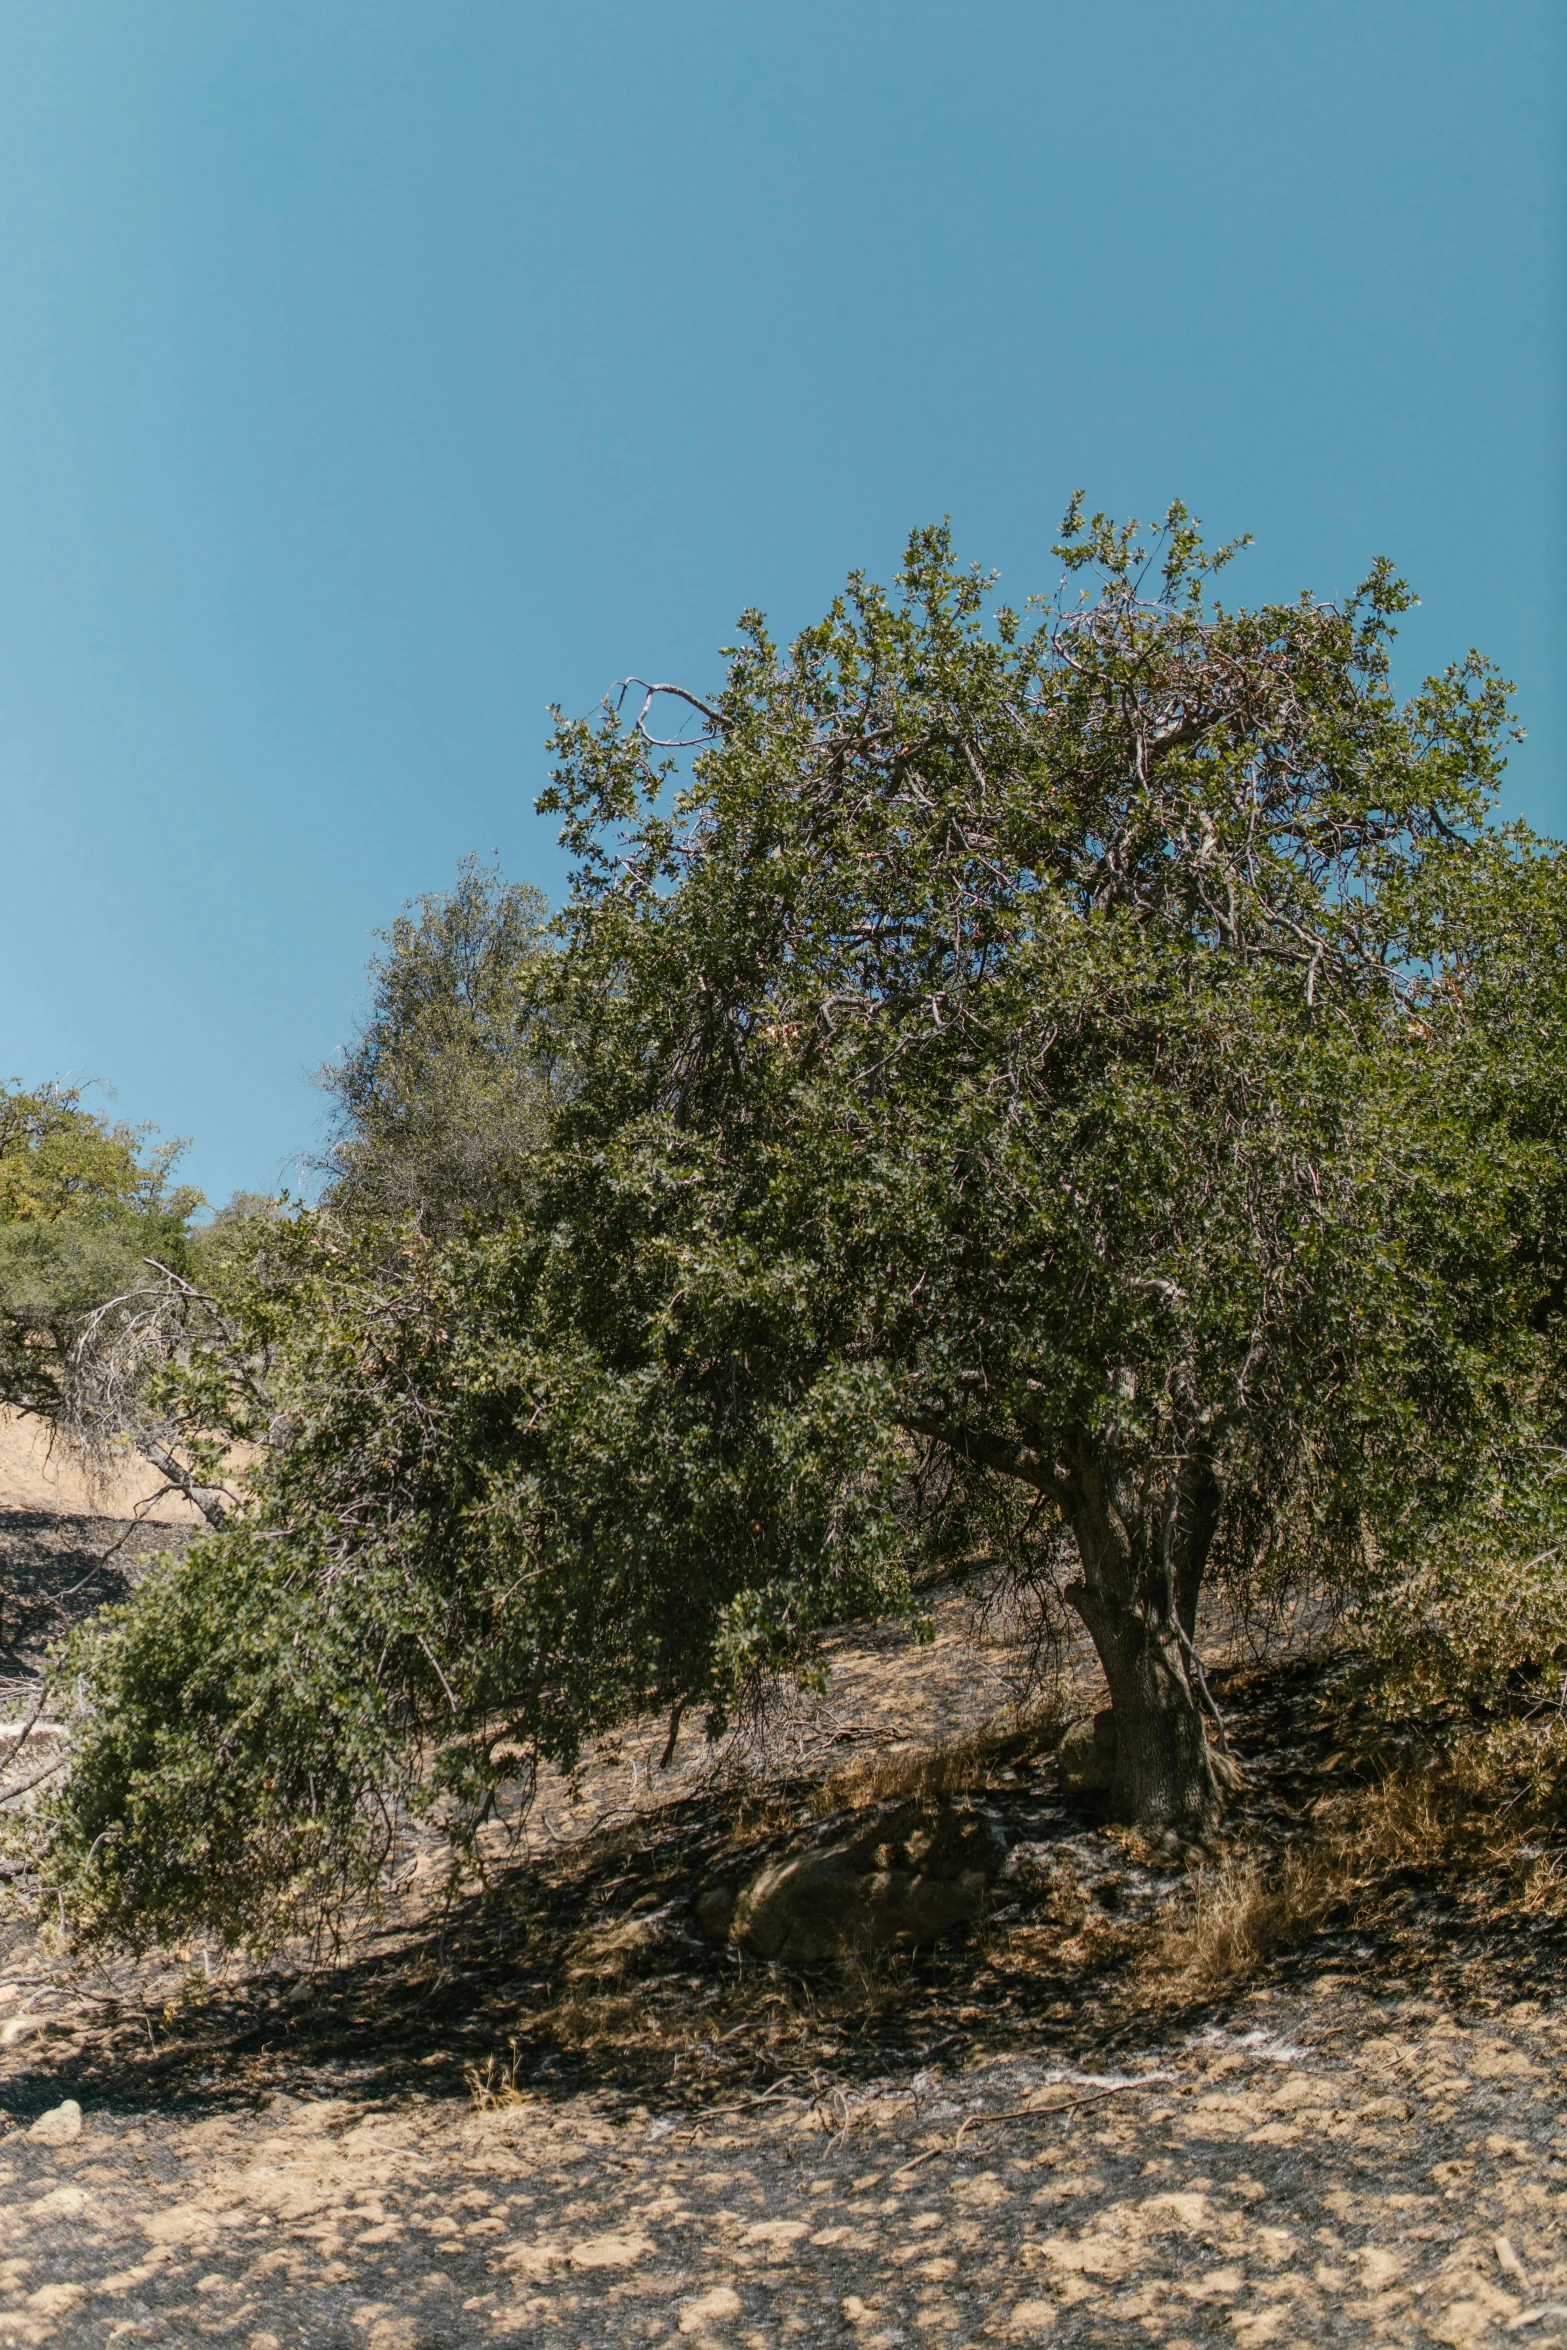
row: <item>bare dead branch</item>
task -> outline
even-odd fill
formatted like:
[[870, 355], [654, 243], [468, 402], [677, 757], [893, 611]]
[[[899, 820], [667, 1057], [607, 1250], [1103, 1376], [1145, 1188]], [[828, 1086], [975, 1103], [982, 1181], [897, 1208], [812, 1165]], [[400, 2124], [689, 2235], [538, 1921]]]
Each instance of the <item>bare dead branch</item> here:
[[687, 748], [690, 738], [657, 738], [650, 734], [645, 723], [648, 712], [658, 696], [669, 696], [680, 700], [699, 712], [713, 728], [727, 732], [732, 722], [702, 698], [679, 686], [663, 682], [649, 682], [635, 675], [620, 681], [615, 704], [618, 713], [627, 693], [633, 686], [642, 689], [645, 697], [632, 729], [650, 747]]

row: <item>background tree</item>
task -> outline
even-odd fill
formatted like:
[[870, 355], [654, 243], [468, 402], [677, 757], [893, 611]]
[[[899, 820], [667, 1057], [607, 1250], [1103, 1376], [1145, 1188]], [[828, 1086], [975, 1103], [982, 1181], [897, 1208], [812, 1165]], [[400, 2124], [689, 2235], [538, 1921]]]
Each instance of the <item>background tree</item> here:
[[149, 1256], [177, 1271], [188, 1268], [191, 1218], [202, 1202], [198, 1191], [169, 1183], [183, 1144], [150, 1145], [147, 1130], [111, 1120], [83, 1107], [79, 1089], [48, 1085], [30, 1093], [13, 1084], [0, 1092], [0, 1403], [53, 1417], [60, 1409], [71, 1353], [90, 1316], [123, 1291], [147, 1285]]
[[347, 1216], [418, 1223], [428, 1233], [456, 1232], [467, 1217], [493, 1223], [521, 1205], [520, 1179], [546, 1123], [550, 1062], [529, 1015], [540, 960], [546, 953], [547, 904], [538, 890], [508, 883], [471, 856], [463, 861], [454, 890], [424, 896], [382, 935], [386, 950], [371, 966], [372, 1010], [351, 1045], [317, 1077], [333, 1100], [337, 1127], [324, 1163], [330, 1205]]
[[[1444, 972], [1409, 1029], [1426, 1096], [1426, 1120], [1445, 1119], [1450, 1134], [1485, 1137], [1485, 1148], [1430, 1155], [1423, 1173], [1442, 1182], [1437, 1216], [1423, 1202], [1410, 1237], [1414, 1268], [1433, 1299], [1468, 1292], [1476, 1241], [1497, 1251], [1516, 1318], [1506, 1369], [1488, 1336], [1470, 1360], [1476, 1378], [1493, 1377], [1493, 1409], [1471, 1433], [1461, 1478], [1465, 1505], [1424, 1512], [1366, 1556], [1346, 1631], [1367, 1650], [1405, 1702], [1428, 1703], [1448, 1719], [1499, 1720], [1504, 1747], [1513, 1736], [1506, 1723], [1556, 1719], [1557, 1733], [1527, 1764], [1549, 1781], [1567, 1759], [1561, 1711], [1567, 1651], [1567, 1316], [1567, 859], [1560, 848], [1492, 840], [1451, 861], [1421, 913], [1430, 968]], [[1473, 1319], [1456, 1323], [1461, 1342], [1475, 1336]], [[1512, 1741], [1515, 1761], [1533, 1743]]]
[[172, 1259], [150, 1255], [124, 1270], [128, 1282], [82, 1315], [65, 1359], [53, 1421], [90, 1472], [104, 1479], [130, 1446], [156, 1468], [163, 1483], [139, 1505], [143, 1515], [170, 1491], [183, 1494], [214, 1529], [224, 1524], [240, 1498], [228, 1480], [234, 1446], [251, 1451], [271, 1441], [273, 1413], [268, 1386], [269, 1348], [248, 1307], [286, 1217], [285, 1201], [269, 1195], [238, 1193], [206, 1224], [188, 1232]]

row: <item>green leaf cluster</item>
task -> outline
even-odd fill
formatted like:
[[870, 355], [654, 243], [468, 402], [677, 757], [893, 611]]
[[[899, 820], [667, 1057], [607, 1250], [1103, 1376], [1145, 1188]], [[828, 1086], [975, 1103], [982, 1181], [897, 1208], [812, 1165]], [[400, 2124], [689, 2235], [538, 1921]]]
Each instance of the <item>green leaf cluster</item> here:
[[[52, 1815], [50, 1867], [83, 1927], [133, 1940], [194, 1925], [222, 1937], [311, 1926], [353, 1890], [371, 1892], [409, 1815], [433, 1810], [465, 1853], [500, 1788], [546, 1757], [570, 1767], [585, 1735], [651, 1706], [705, 1704], [715, 1727], [766, 1676], [803, 1660], [821, 1623], [897, 1603], [904, 1586], [884, 1502], [894, 1471], [878, 1374], [835, 1366], [813, 1378], [790, 1364], [716, 1414], [661, 1373], [655, 1331], [638, 1357], [608, 1358], [579, 1325], [579, 1261], [568, 1233], [513, 1229], [440, 1246], [410, 1231], [390, 1262], [386, 1235], [304, 1218], [272, 1229], [236, 1309], [269, 1361], [270, 1448], [253, 1478], [251, 1513], [156, 1574], [127, 1608], [95, 1622], [64, 1661], [60, 1696], [79, 1721], [78, 1759]], [[617, 1238], [629, 1241], [654, 1204], [626, 1193]], [[224, 1410], [225, 1360], [213, 1357], [204, 1408]]]

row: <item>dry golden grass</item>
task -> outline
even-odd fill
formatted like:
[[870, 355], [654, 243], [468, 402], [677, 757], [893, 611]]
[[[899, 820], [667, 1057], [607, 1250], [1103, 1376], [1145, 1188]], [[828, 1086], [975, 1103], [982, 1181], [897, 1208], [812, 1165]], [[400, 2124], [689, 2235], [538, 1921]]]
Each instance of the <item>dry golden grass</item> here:
[[812, 1794], [811, 1807], [820, 1817], [842, 1810], [859, 1810], [910, 1799], [931, 1799], [974, 1790], [983, 1785], [995, 1753], [980, 1735], [931, 1748], [896, 1749], [863, 1757], [829, 1774]]
[[1391, 1888], [1422, 1880], [1434, 1890], [1484, 1897], [1534, 1913], [1567, 1905], [1559, 1857], [1533, 1840], [1539, 1825], [1537, 1797], [1510, 1742], [1477, 1740], [1426, 1770], [1404, 1768], [1317, 1807], [1313, 1832], [1271, 1862], [1249, 1851], [1232, 1852], [1214, 1870], [1197, 1872], [1191, 1905], [1156, 1929], [1150, 1952], [1151, 1971], [1184, 1990], [1229, 1984], [1252, 1973], [1276, 1952], [1304, 1944], [1333, 1917], [1368, 1920], [1382, 1907]]
[[797, 1823], [800, 1809], [798, 1800], [790, 1796], [764, 1796], [741, 1799], [729, 1823], [725, 1840], [731, 1848], [742, 1848], [764, 1838], [786, 1830]]
[[493, 2054], [486, 2059], [483, 2068], [469, 2064], [464, 2070], [464, 2078], [475, 2112], [496, 2111], [528, 2103], [527, 2095], [517, 2086], [521, 2057], [514, 2041], [509, 2059], [503, 2064]]
[[1215, 1986], [1248, 1976], [1275, 1951], [1308, 1938], [1326, 1912], [1329, 1879], [1317, 1855], [1287, 1854], [1276, 1881], [1270, 1881], [1255, 1858], [1233, 1855], [1212, 1872], [1199, 1873], [1191, 1910], [1166, 1920], [1156, 1931], [1150, 1956], [1152, 1973], [1185, 1990]]
[[626, 1994], [573, 1992], [558, 2000], [544, 2018], [552, 2036], [561, 2046], [579, 2049], [602, 2047], [626, 2048], [669, 2037], [638, 1998]]
[[1009, 1711], [970, 1735], [931, 1746], [896, 1748], [865, 1756], [829, 1774], [814, 1791], [810, 1804], [818, 1816], [912, 1799], [925, 1800], [983, 1791], [997, 1772], [1027, 1757], [1054, 1751], [1065, 1725], [1058, 1707], [1050, 1703], [1023, 1716]]

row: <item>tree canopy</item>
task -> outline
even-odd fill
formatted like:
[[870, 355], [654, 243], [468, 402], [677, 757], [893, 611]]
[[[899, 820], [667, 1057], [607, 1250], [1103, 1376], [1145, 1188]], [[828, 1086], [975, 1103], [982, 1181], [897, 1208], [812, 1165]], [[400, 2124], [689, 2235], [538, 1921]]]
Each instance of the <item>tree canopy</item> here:
[[84, 1108], [80, 1089], [50, 1084], [28, 1093], [15, 1082], [0, 1091], [0, 1404], [51, 1414], [58, 1409], [71, 1351], [90, 1313], [119, 1291], [145, 1284], [149, 1255], [180, 1267], [185, 1261], [190, 1219], [202, 1200], [198, 1191], [169, 1183], [183, 1144], [151, 1145], [147, 1132]]
[[557, 727], [552, 807], [579, 862], [554, 955], [527, 955], [514, 1029], [556, 1081], [504, 1218], [441, 1233], [305, 1217], [269, 1239], [238, 1311], [270, 1362], [268, 1454], [249, 1510], [75, 1651], [79, 1755], [52, 1816], [52, 1867], [85, 1922], [126, 1933], [197, 1919], [221, 1933], [296, 1916], [383, 1865], [403, 1803], [437, 1803], [460, 1841], [530, 1757], [570, 1760], [584, 1735], [650, 1706], [720, 1722], [771, 1674], [807, 1669], [826, 1624], [910, 1605], [911, 1488], [939, 1487], [944, 1524], [1087, 1626], [1114, 1700], [1121, 1815], [1180, 1842], [1213, 1831], [1221, 1728], [1201, 1670], [1203, 1594], [1217, 1576], [1234, 1600], [1311, 1574], [1447, 1652], [1476, 1579], [1517, 1594], [1514, 1657], [1535, 1654], [1553, 1601], [1528, 1579], [1554, 1520], [1560, 1414], [1562, 869], [1556, 851], [1490, 822], [1508, 724], [1506, 688], [1474, 654], [1399, 701], [1388, 646], [1408, 592], [1383, 566], [1347, 601], [1225, 609], [1194, 526], [1173, 508], [1158, 545], [1073, 509], [1059, 597], [1016, 614], [924, 531], [892, 596], [863, 580], [785, 652], [750, 613], [719, 693], [680, 693], [691, 741], [660, 739], [661, 686]]
[[1369, 1552], [1458, 1507], [1522, 1362], [1511, 1132], [1467, 1118], [1448, 1064], [1476, 1052], [1460, 977], [1469, 927], [1493, 917], [1522, 843], [1481, 842], [1507, 723], [1504, 685], [1472, 654], [1401, 706], [1389, 686], [1388, 640], [1408, 592], [1381, 566], [1351, 600], [1226, 612], [1208, 590], [1218, 567], [1178, 508], [1152, 558], [1129, 531], [1071, 516], [1063, 560], [1088, 591], [1027, 616], [986, 611], [985, 582], [954, 569], [944, 532], [915, 538], [897, 602], [864, 582], [782, 659], [753, 615], [685, 791], [666, 812], [667, 769], [618, 713], [563, 729], [555, 798], [580, 857], [565, 972], [583, 1045], [561, 1182], [598, 1189], [601, 1232], [629, 1187], [687, 1242], [659, 1338], [665, 1374], [693, 1393], [832, 1366], [875, 1381], [886, 1422], [975, 1475], [1024, 1485], [1076, 1554], [1066, 1593], [1100, 1651], [1119, 1724], [1118, 1804], [1141, 1825], [1200, 1835], [1217, 1813], [1196, 1642], [1202, 1578], [1217, 1565], [1235, 1588], [1296, 1556], [1348, 1578]]
[[540, 893], [524, 884], [507, 884], [472, 857], [464, 860], [454, 890], [428, 894], [394, 920], [371, 971], [372, 1003], [367, 1019], [343, 1054], [320, 1071], [318, 1081], [333, 1100], [337, 1125], [324, 1165], [331, 1203], [351, 1220], [413, 1221], [429, 1233], [454, 1233], [468, 1220], [495, 1222], [521, 1205], [524, 1173], [545, 1129], [551, 1067], [529, 1015], [537, 963], [547, 949], [548, 906]]

